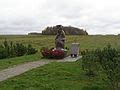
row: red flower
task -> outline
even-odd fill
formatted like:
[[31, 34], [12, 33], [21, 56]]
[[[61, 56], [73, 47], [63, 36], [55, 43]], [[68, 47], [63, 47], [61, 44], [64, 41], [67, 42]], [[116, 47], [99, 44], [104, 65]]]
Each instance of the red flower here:
[[51, 49], [50, 50], [47, 48], [43, 48], [45, 49], [41, 50], [41, 52], [43, 56], [43, 57], [48, 58], [60, 59], [65, 57], [65, 51], [64, 50], [60, 50], [56, 49], [57, 50]]
[[52, 54], [54, 58], [60, 58], [58, 59], [63, 58], [64, 58], [65, 54], [63, 50], [54, 50]]

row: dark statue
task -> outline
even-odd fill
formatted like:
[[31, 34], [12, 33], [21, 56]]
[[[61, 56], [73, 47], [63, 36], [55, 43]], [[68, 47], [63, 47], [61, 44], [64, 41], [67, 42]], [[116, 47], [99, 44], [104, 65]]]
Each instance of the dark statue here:
[[62, 25], [58, 25], [56, 26], [57, 30], [57, 34], [55, 40], [55, 45], [56, 49], [64, 49], [65, 37], [65, 32], [63, 30], [63, 26]]

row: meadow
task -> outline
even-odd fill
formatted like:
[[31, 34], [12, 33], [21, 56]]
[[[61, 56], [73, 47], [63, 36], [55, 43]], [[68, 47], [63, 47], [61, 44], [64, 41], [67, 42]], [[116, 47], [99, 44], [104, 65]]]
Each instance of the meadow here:
[[[69, 35], [67, 36], [66, 37], [66, 41], [65, 45], [68, 47], [70, 47], [71, 43], [76, 42], [80, 43], [80, 48], [83, 49], [90, 49], [101, 48], [105, 46], [109, 43], [113, 46], [111, 47], [119, 48], [120, 44], [120, 36], [110, 35], [104, 35], [106, 36], [100, 35], [94, 35], [86, 36], [82, 36], [76, 35], [78, 36], [71, 35], [73, 36]], [[47, 35], [32, 36], [24, 35], [5, 35], [7, 36], [3, 35], [3, 37], [1, 34], [0, 39], [0, 44], [6, 39], [7, 41], [20, 42], [24, 44], [31, 44], [36, 48], [37, 48], [39, 51], [41, 47], [54, 47], [54, 40], [55, 36]]]
[[[89, 79], [85, 74], [83, 70], [82, 71], [81, 60], [79, 60], [79, 61], [71, 63], [56, 63], [54, 62], [44, 66], [34, 69], [23, 74], [7, 80], [2, 82], [0, 82], [0, 90], [38, 90], [42, 89], [49, 90], [73, 90], [106, 90], [106, 87], [109, 85], [102, 80], [105, 76], [103, 73], [99, 72], [99, 74], [94, 78]], [[41, 59], [40, 49], [43, 47], [54, 47], [54, 40], [55, 36], [41, 36], [43, 35], [37, 36], [18, 35], [10, 36], [11, 35], [7, 36], [0, 36], [0, 45], [6, 39], [7, 41], [20, 42], [21, 42], [26, 45], [28, 44], [32, 44], [39, 52], [34, 55], [29, 55], [7, 59], [1, 59], [0, 62], [0, 69], [2, 69], [10, 67], [14, 65]], [[95, 35], [93, 36], [66, 36], [66, 44], [65, 42], [66, 47], [70, 48], [71, 43], [76, 42], [80, 43], [80, 50], [88, 49], [93, 50], [91, 49], [101, 48], [105, 47], [108, 43], [109, 44], [113, 45], [111, 46], [120, 50], [120, 36], [108, 35], [104, 36], [100, 35]]]

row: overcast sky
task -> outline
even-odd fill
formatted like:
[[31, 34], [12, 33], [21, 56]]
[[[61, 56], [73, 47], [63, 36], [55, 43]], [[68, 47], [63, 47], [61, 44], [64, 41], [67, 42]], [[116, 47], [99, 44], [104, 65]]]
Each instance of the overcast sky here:
[[58, 24], [61, 24], [67, 26], [69, 25], [74, 26], [79, 28], [83, 28], [87, 30], [89, 34], [116, 34], [120, 33], [120, 0], [0, 0], [0, 34], [26, 34], [29, 32], [40, 32], [47, 26], [54, 26]]

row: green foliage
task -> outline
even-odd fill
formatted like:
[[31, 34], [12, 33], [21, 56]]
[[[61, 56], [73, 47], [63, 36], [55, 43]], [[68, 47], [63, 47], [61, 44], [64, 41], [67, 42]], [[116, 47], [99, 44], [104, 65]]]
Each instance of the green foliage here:
[[[70, 26], [69, 26], [64, 27], [63, 25], [63, 29], [66, 35], [88, 35], [88, 34], [85, 30], [74, 27]], [[54, 27], [47, 27], [42, 31], [42, 35], [56, 35], [57, 33], [57, 26], [52, 26]]]
[[[66, 47], [70, 48], [71, 44], [72, 43], [76, 41], [78, 43], [80, 43], [80, 49], [85, 50], [83, 49], [88, 49], [90, 50], [98, 48], [102, 48], [106, 46], [109, 42], [112, 46], [113, 47], [114, 47], [118, 49], [119, 49], [120, 45], [120, 37], [118, 36], [112, 35], [114, 36], [100, 35], [95, 35], [81, 36], [77, 35], [79, 36], [71, 35], [66, 35], [66, 39], [65, 46], [68, 46]], [[38, 50], [39, 50], [43, 47], [52, 47], [54, 46], [54, 42], [55, 36], [51, 35], [36, 35], [38, 36], [32, 35], [0, 35], [0, 44], [3, 44], [3, 42], [5, 39], [6, 37], [7, 41], [12, 41], [21, 43], [25, 45], [31, 44], [34, 47]]]
[[7, 55], [7, 50], [2, 46], [0, 46], [0, 59], [7, 58], [8, 54]]
[[27, 53], [28, 55], [36, 53], [38, 51], [34, 48], [33, 48], [31, 44], [28, 44], [27, 51]]
[[65, 49], [68, 50], [70, 49], [66, 46]]
[[100, 65], [101, 65], [104, 71], [107, 76], [107, 78], [110, 82], [112, 87], [112, 90], [118, 90], [119, 88], [118, 83], [119, 85], [120, 77], [119, 79], [120, 73], [120, 59], [118, 51], [114, 48], [111, 47], [111, 45], [108, 45], [108, 46], [103, 49], [104, 50], [98, 49], [95, 51], [97, 56], [98, 56]]
[[15, 55], [15, 46], [11, 40], [10, 45], [10, 52], [9, 50], [10, 54], [10, 57], [15, 57], [16, 53]]
[[34, 54], [38, 51], [36, 49], [32, 47], [33, 46], [29, 44], [28, 47], [27, 47], [21, 43], [19, 43], [13, 44], [12, 40], [9, 44], [8, 41], [5, 40], [3, 43], [3, 47], [1, 44], [0, 49], [0, 59], [12, 57], [18, 56], [22, 56], [26, 54], [28, 55], [33, 54]]
[[10, 53], [9, 50], [10, 48], [8, 42], [7, 43], [6, 38], [4, 42], [3, 41], [3, 46], [6, 52], [6, 54], [8, 57]]
[[[106, 75], [108, 81], [109, 81], [112, 88], [112, 90], [118, 90], [119, 88], [119, 84], [118, 86], [120, 79], [120, 58], [119, 53], [116, 49], [111, 47], [111, 45], [108, 45], [108, 46], [102, 49], [97, 49], [93, 51], [87, 51], [87, 52], [83, 54], [82, 60], [83, 68], [87, 73], [88, 76], [91, 76], [95, 70], [98, 70], [97, 66], [101, 65], [99, 66], [101, 66], [103, 70]], [[100, 70], [100, 67], [99, 68]]]
[[[91, 87], [97, 87], [97, 86], [101, 88], [102, 86], [106, 86], [105, 82], [102, 81], [102, 78], [107, 75], [101, 75], [101, 74], [105, 74], [101, 71], [100, 70], [100, 76], [98, 75], [91, 79], [95, 81], [88, 80], [88, 76], [84, 75], [80, 65], [69, 63], [71, 65], [67, 65], [66, 63], [57, 63], [53, 64], [52, 64], [41, 67], [39, 69], [35, 69], [34, 71], [27, 72], [26, 74], [18, 76], [0, 83], [0, 89], [3, 90], [9, 89], [14, 90], [16, 86], [17, 90], [18, 89], [22, 87], [26, 89], [26, 88], [28, 89], [29, 88], [33, 90], [40, 89], [40, 87], [47, 88], [52, 88], [56, 87], [56, 89], [60, 88], [61, 89], [66, 89], [71, 88], [76, 90], [80, 90], [81, 87], [85, 87], [88, 90], [92, 90], [93, 88]], [[120, 52], [120, 37], [118, 36], [109, 36], [105, 35], [105, 36], [100, 35], [86, 36], [73, 36], [69, 35], [71, 36], [66, 36], [66, 46], [69, 48], [72, 42], [74, 42], [76, 39], [76, 42], [80, 43], [80, 48], [84, 50], [86, 48], [90, 50], [92, 49], [101, 48], [100, 50], [104, 50], [102, 48], [106, 46], [109, 43], [111, 43], [112, 47], [119, 49], [119, 52]], [[9, 41], [12, 41], [21, 43], [25, 45], [26, 45], [29, 43], [36, 48], [39, 49], [44, 46], [45, 47], [50, 47], [54, 45], [54, 36], [45, 36], [41, 35], [39, 36], [35, 36], [19, 35], [21, 36], [15, 35], [17, 36], [13, 35], [10, 36], [8, 35], [4, 36], [0, 36], [0, 43], [2, 46], [3, 49], [3, 42], [5, 38]], [[0, 60], [0, 69], [4, 69], [17, 64], [21, 64], [25, 62], [28, 62], [41, 59], [40, 58], [40, 55], [34, 54], [36, 55], [30, 55], [19, 57], [3, 59]], [[14, 48], [14, 43], [13, 46]], [[99, 89], [102, 90], [104, 89]], [[70, 76], [69, 74], [70, 72]], [[98, 88], [97, 90], [99, 90]], [[105, 90], [107, 90], [106, 88]], [[58, 65], [59, 64], [61, 65]], [[63, 75], [64, 74], [66, 75]]]
[[25, 55], [27, 51], [25, 46], [21, 43], [16, 43], [15, 48], [16, 56], [21, 56]]
[[94, 54], [94, 51], [88, 51], [85, 53], [84, 54], [82, 57], [82, 66], [83, 70], [85, 70], [87, 75], [90, 77], [93, 76], [95, 76], [96, 72], [98, 68], [98, 65], [96, 64], [98, 64], [96, 60], [97, 60], [97, 58]]

